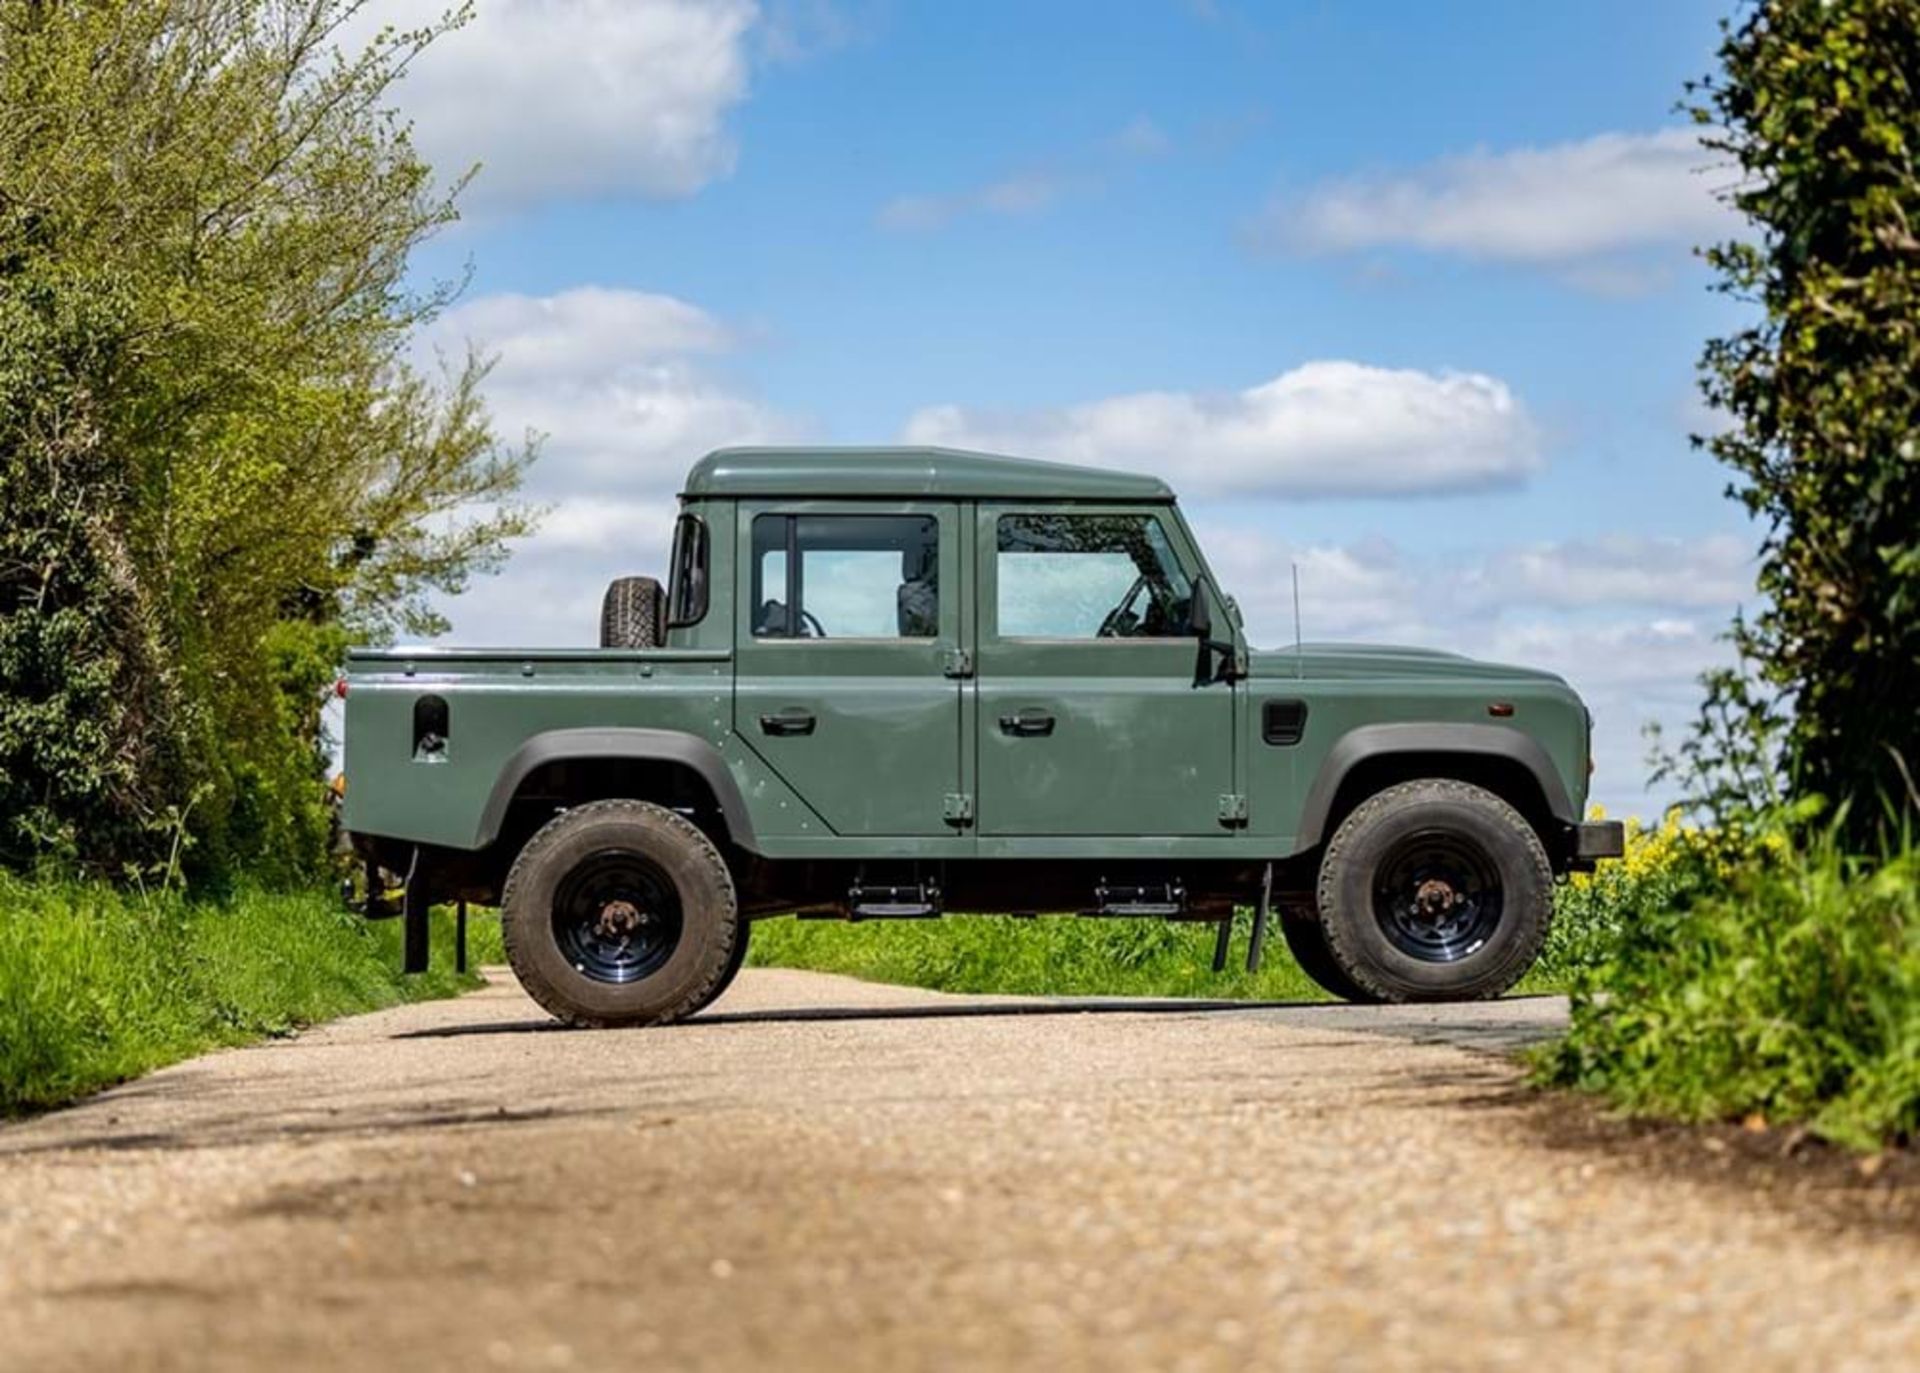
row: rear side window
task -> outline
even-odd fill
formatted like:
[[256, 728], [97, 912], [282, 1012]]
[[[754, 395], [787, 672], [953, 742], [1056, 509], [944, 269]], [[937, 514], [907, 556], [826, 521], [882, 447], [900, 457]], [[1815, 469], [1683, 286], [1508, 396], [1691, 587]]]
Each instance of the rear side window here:
[[683, 628], [698, 624], [706, 614], [709, 596], [709, 541], [707, 525], [699, 516], [682, 513], [676, 524], [670, 560], [669, 585], [667, 600], [667, 628]]
[[932, 516], [864, 515], [760, 515], [752, 523], [751, 631], [756, 638], [934, 638], [939, 633], [938, 521]]
[[1001, 637], [1068, 639], [1185, 637], [1190, 633], [1192, 583], [1175, 555], [1159, 520], [1151, 515], [1025, 514], [1001, 516], [997, 523], [997, 628]]

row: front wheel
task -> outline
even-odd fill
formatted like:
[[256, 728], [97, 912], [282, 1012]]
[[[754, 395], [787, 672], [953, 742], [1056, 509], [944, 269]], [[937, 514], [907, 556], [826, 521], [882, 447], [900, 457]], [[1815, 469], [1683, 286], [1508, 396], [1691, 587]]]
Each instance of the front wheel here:
[[687, 1017], [710, 1001], [737, 966], [735, 955], [746, 939], [731, 876], [713, 842], [687, 819], [663, 807], [632, 800], [609, 800], [577, 807], [556, 817], [535, 834], [513, 863], [502, 896], [502, 930], [508, 960], [525, 991], [556, 1018], [571, 1024], [596, 1027], [666, 1024]]
[[1361, 803], [1339, 826], [1322, 859], [1317, 893], [1328, 955], [1340, 972], [1367, 996], [1390, 1002], [1488, 999], [1507, 991], [1535, 963], [1546, 937], [1552, 909], [1552, 871], [1539, 837], [1516, 809], [1483, 788], [1452, 780], [1428, 779], [1392, 786]]

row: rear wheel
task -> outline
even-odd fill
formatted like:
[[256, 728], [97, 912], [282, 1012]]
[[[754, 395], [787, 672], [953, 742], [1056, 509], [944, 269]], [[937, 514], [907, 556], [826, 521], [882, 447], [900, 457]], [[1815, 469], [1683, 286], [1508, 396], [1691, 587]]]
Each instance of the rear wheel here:
[[749, 949], [749, 938], [751, 923], [743, 919], [740, 923], [733, 953], [719, 980], [696, 1011], [718, 1000], [728, 989], [744, 965]]
[[1281, 930], [1288, 948], [1300, 968], [1313, 982], [1331, 995], [1350, 1002], [1368, 1003], [1378, 1001], [1378, 997], [1368, 993], [1350, 978], [1334, 960], [1328, 948], [1324, 928], [1315, 909], [1310, 906], [1281, 907], [1278, 913]]
[[695, 1012], [718, 994], [745, 939], [730, 875], [718, 850], [699, 829], [673, 811], [640, 801], [614, 800], [583, 805], [554, 818], [527, 843], [509, 873], [502, 899], [503, 937], [509, 961], [524, 990], [552, 1014], [570, 1024], [598, 1027], [671, 1023]]
[[1531, 967], [1544, 943], [1551, 916], [1552, 871], [1541, 841], [1524, 817], [1497, 796], [1481, 788], [1453, 780], [1429, 779], [1393, 786], [1366, 800], [1341, 823], [1321, 862], [1318, 894], [1327, 954], [1340, 973], [1373, 999], [1396, 1002], [1483, 999], [1501, 995]]

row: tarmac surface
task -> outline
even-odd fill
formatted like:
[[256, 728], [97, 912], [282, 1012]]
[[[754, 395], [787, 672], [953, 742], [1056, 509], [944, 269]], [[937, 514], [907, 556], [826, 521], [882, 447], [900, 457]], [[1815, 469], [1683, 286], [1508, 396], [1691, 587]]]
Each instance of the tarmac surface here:
[[781, 970], [749, 970], [709, 1013], [674, 1029], [608, 1033], [559, 1030], [501, 974], [471, 997], [394, 1010], [182, 1064], [68, 1110], [0, 1130], [0, 1369], [662, 1369], [1813, 1368], [1920, 1368], [1920, 1231], [1903, 1222], [1852, 1225], [1746, 1174], [1734, 1184], [1544, 1126], [1508, 1050], [1555, 1032], [1566, 1012], [1557, 998], [1416, 1009], [956, 997]]

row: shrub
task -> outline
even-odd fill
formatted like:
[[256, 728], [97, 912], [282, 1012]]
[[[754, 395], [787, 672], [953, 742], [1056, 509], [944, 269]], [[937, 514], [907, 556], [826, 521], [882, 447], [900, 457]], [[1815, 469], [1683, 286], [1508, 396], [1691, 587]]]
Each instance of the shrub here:
[[463, 14], [350, 42], [364, 0], [0, 0], [0, 865], [26, 872], [49, 860], [114, 880], [182, 863], [191, 878], [289, 882], [317, 877], [325, 858], [317, 704], [346, 641], [444, 629], [431, 601], [499, 563], [532, 514], [512, 499], [534, 448], [496, 439], [479, 391], [486, 365], [473, 357], [439, 375], [414, 365], [411, 343], [457, 289], [413, 279], [410, 253], [453, 219], [458, 179], [438, 185], [388, 105], [393, 81]]
[[[1650, 828], [1634, 817], [1626, 821], [1626, 847], [1623, 859], [1602, 863], [1594, 873], [1574, 873], [1556, 892], [1554, 921], [1532, 982], [1558, 986], [1573, 973], [1599, 966], [1612, 954], [1628, 927], [1646, 917], [1674, 907], [1725, 864], [1715, 834], [1682, 822], [1679, 811], [1670, 811], [1657, 826]], [[1604, 818], [1604, 812], [1595, 806], [1593, 818]]]
[[1539, 1073], [1548, 1082], [1602, 1092], [1627, 1111], [1698, 1120], [1758, 1115], [1771, 1122], [1804, 1122], [1823, 1137], [1863, 1149], [1913, 1139], [1920, 1130], [1920, 850], [1909, 845], [1883, 861], [1848, 857], [1834, 828], [1792, 841], [1783, 828], [1725, 868], [1723, 881], [1697, 886], [1691, 899], [1653, 905], [1622, 926], [1612, 960], [1577, 979], [1570, 1035], [1541, 1058]]

